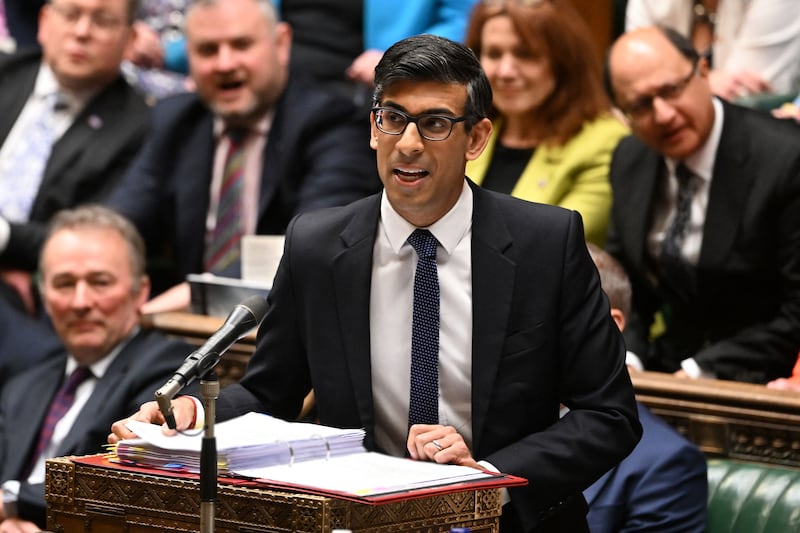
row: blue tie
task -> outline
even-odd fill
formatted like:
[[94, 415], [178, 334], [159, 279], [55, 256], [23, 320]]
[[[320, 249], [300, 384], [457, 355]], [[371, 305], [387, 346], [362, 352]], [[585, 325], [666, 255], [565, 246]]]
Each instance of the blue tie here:
[[438, 240], [427, 230], [416, 229], [407, 239], [418, 255], [418, 261], [414, 279], [410, 382], [409, 425], [418, 424], [438, 424], [438, 363], [439, 341], [439, 317], [440, 297], [436, 258]]

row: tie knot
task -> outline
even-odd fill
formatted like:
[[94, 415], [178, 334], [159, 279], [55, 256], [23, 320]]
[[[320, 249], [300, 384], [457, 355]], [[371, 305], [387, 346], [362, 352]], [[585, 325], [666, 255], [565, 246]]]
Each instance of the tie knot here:
[[435, 258], [438, 242], [437, 240], [429, 230], [421, 229], [416, 229], [408, 238], [407, 240], [415, 250], [417, 254], [420, 258]]
[[249, 129], [241, 127], [228, 127], [225, 131], [225, 135], [229, 138], [232, 144], [236, 145], [240, 145], [245, 139], [249, 133]]
[[81, 383], [88, 379], [93, 375], [91, 371], [88, 367], [83, 366], [79, 366], [71, 373], [64, 386], [64, 390], [67, 391], [74, 392]]
[[679, 186], [686, 188], [690, 186], [691, 182], [695, 175], [693, 171], [683, 163], [679, 163], [676, 168], [676, 176]]

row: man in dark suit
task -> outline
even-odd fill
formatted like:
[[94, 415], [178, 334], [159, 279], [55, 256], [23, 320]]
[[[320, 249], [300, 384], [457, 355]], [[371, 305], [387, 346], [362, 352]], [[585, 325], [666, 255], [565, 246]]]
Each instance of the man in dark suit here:
[[[375, 172], [375, 159], [367, 145], [368, 131], [366, 117], [357, 118], [353, 104], [288, 76], [291, 30], [285, 23], [277, 22], [272, 5], [266, 0], [218, 0], [192, 3], [187, 13], [186, 32], [191, 75], [198, 92], [171, 98], [157, 104], [151, 137], [111, 200], [110, 205], [132, 219], [141, 231], [151, 252], [166, 251], [177, 267], [164, 284], [168, 286], [182, 282], [187, 274], [209, 271], [235, 277], [240, 275], [238, 258], [220, 269], [210, 263], [208, 256], [221, 215], [225, 160], [231, 141], [226, 132], [242, 129], [245, 163], [240, 216], [236, 225], [240, 234], [283, 234], [292, 215], [321, 207], [344, 204], [378, 191], [381, 184]], [[168, 309], [188, 304], [188, 288], [185, 283], [161, 298]], [[159, 303], [151, 302], [147, 310], [163, 309]]]
[[[486, 115], [492, 91], [476, 57], [464, 45], [426, 34], [402, 40], [387, 50], [376, 70], [375, 107], [372, 112], [371, 145], [376, 151], [385, 192], [342, 207], [298, 215], [287, 229], [285, 250], [269, 299], [271, 305], [261, 329], [258, 347], [241, 382], [220, 392], [217, 415], [224, 419], [253, 409], [289, 419], [298, 417], [305, 395], [313, 388], [320, 422], [330, 426], [366, 428], [366, 448], [420, 460], [496, 469], [528, 478], [529, 486], [509, 489], [510, 502], [503, 508], [503, 533], [529, 531], [586, 531], [586, 505], [580, 491], [628, 454], [640, 436], [633, 393], [625, 366], [623, 341], [613, 322], [586, 248], [579, 214], [555, 207], [534, 204], [480, 189], [464, 177], [466, 162], [481, 154], [493, 128]], [[197, 407], [195, 399], [173, 401], [178, 427], [187, 427]], [[428, 277], [431, 258], [425, 251], [419, 261], [411, 243], [422, 236], [434, 249], [438, 285]], [[413, 297], [419, 277], [440, 288], [439, 296]], [[140, 420], [163, 421], [155, 403], [149, 403], [134, 416]], [[427, 322], [411, 316], [418, 303], [420, 313], [435, 305], [441, 312]], [[110, 441], [131, 435], [122, 421], [115, 423]], [[427, 369], [417, 369], [417, 358], [434, 353]], [[436, 384], [425, 402], [416, 401], [428, 383]], [[559, 420], [559, 402], [573, 410]]]
[[[610, 170], [614, 199], [608, 249], [624, 265], [633, 285], [633, 312], [625, 333], [628, 346], [642, 356], [646, 368], [693, 377], [709, 377], [761, 383], [790, 374], [800, 346], [800, 127], [792, 122], [775, 119], [768, 114], [735, 106], [712, 96], [705, 59], [699, 58], [686, 39], [670, 29], [644, 28], [624, 34], [611, 48], [606, 76], [613, 99], [628, 118], [634, 135], [621, 141], [613, 157]], [[660, 332], [650, 329], [658, 312], [663, 320]]]
[[[164, 383], [191, 350], [185, 343], [168, 340], [159, 333], [139, 330], [139, 309], [148, 296], [149, 282], [144, 272], [144, 250], [142, 240], [128, 221], [107, 208], [88, 206], [57, 214], [42, 251], [40, 288], [45, 306], [63, 344], [61, 352], [19, 374], [6, 383], [0, 395], [0, 477], [3, 506], [0, 510], [0, 529], [7, 531], [37, 531], [45, 527], [44, 473], [45, 458], [75, 454], [79, 455], [102, 452], [109, 424], [136, 409], [138, 405], [153, 398], [154, 391]], [[56, 415], [50, 399], [62, 396], [67, 377], [82, 372], [85, 380], [74, 389], [74, 403], [63, 407], [60, 415]]]
[[[140, 147], [147, 128], [149, 112], [145, 102], [120, 76], [120, 65], [124, 52], [134, 39], [132, 24], [138, 2], [134, 0], [105, 0], [98, 2], [55, 0], [42, 7], [39, 32], [40, 50], [27, 50], [14, 55], [0, 55], [0, 220], [0, 267], [3, 271], [2, 279], [14, 287], [19, 296], [11, 299], [30, 312], [34, 306], [28, 272], [35, 270], [45, 222], [58, 210], [105, 197], [121, 176]], [[46, 124], [47, 135], [40, 133], [39, 124]], [[6, 290], [6, 295], [17, 296]]]
[[[683, 533], [703, 533], [706, 528], [708, 481], [706, 459], [699, 449], [643, 405], [637, 402], [639, 419], [643, 429], [642, 438], [632, 452], [618, 465], [606, 473], [583, 492], [589, 507], [588, 521], [591, 533], [632, 533], [636, 532]], [[600, 275], [601, 285], [609, 300], [611, 315], [620, 330], [624, 331], [631, 304], [631, 285], [621, 265], [606, 252], [589, 243], [588, 248]]]

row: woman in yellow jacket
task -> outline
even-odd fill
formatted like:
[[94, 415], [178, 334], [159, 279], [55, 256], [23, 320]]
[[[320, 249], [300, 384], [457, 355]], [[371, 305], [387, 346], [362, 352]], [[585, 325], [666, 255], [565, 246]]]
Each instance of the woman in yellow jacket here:
[[608, 173], [611, 155], [619, 140], [629, 133], [627, 127], [614, 117], [602, 84], [602, 68], [598, 53], [589, 38], [590, 33], [584, 22], [569, 4], [556, 0], [520, 1], [484, 0], [473, 10], [467, 36], [467, 43], [479, 57], [492, 85], [494, 96], [492, 113], [494, 132], [484, 153], [466, 166], [468, 176], [482, 186], [532, 201], [557, 205], [581, 212], [587, 240], [601, 246], [605, 243], [612, 199]]

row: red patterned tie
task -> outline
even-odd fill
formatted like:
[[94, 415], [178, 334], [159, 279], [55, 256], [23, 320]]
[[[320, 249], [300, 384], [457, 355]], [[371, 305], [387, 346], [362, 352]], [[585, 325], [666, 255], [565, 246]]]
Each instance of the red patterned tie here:
[[28, 473], [30, 473], [38, 460], [49, 444], [53, 434], [56, 425], [69, 410], [74, 402], [76, 390], [80, 384], [93, 375], [91, 371], [88, 367], [79, 366], [72, 373], [57, 392], [50, 405], [49, 409], [39, 433], [39, 437], [35, 451], [31, 458]]
[[234, 277], [239, 277], [240, 253], [240, 242], [243, 234], [241, 225], [244, 149], [244, 143], [247, 130], [230, 130], [225, 134], [229, 137], [230, 143], [226, 156], [222, 182], [219, 194], [219, 198], [215, 228], [208, 241], [205, 254], [205, 270], [212, 273]]

